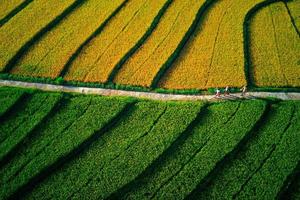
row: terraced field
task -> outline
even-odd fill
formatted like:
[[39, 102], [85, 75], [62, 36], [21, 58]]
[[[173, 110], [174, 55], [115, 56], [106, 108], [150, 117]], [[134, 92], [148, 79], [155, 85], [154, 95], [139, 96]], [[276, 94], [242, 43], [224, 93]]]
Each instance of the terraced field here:
[[247, 1], [217, 0], [186, 1], [182, 0], [114, 0], [110, 1], [84, 0], [71, 0], [54, 2], [42, 0], [17, 0], [11, 1], [3, 0], [0, 4], [0, 65], [1, 77], [6, 77], [36, 81], [54, 80], [66, 81], [71, 84], [91, 85], [96, 84], [109, 87], [125, 86], [129, 88], [143, 87], [153, 89], [157, 88], [181, 90], [196, 89], [205, 90], [218, 87], [240, 87], [247, 85], [251, 87], [276, 88], [300, 88], [299, 58], [300, 54], [299, 12], [300, 0], [283, 1], [277, 0], [251, 0]]
[[258, 199], [292, 196], [296, 198], [300, 191], [296, 189], [299, 180], [300, 144], [300, 101], [275, 101], [253, 100], [212, 103], [198, 102], [164, 102], [126, 98], [89, 96], [41, 92], [9, 88], [0, 88], [0, 101], [5, 107], [1, 113], [0, 128], [1, 132], [0, 153], [0, 181], [1, 185], [0, 194], [1, 199], [13, 198], [34, 199], [154, 199], [223, 199], [232, 198], [243, 199], [251, 197]]

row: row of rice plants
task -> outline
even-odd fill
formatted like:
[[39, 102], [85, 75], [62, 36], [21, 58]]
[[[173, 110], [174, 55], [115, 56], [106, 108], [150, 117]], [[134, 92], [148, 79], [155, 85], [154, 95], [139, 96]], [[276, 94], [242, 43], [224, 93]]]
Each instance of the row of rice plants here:
[[15, 198], [23, 194], [32, 183], [32, 182], [37, 180], [51, 171], [63, 162], [70, 157], [74, 156], [88, 143], [90, 139], [94, 140], [95, 137], [102, 133], [101, 129], [108, 125], [113, 120], [123, 111], [127, 104], [127, 101], [109, 98], [100, 97], [93, 97], [91, 103], [83, 115], [76, 120], [68, 129], [61, 133], [60, 139], [54, 140], [48, 145], [33, 159], [28, 163], [22, 169], [11, 181], [6, 183], [0, 190], [0, 198], [3, 199], [9, 197]]
[[55, 94], [51, 95], [44, 93], [37, 93], [32, 97], [28, 103], [24, 106], [25, 108], [21, 112], [15, 113], [11, 115], [4, 119], [0, 126], [1, 137], [0, 150], [0, 161], [6, 157], [8, 153], [9, 153], [21, 142], [25, 139], [38, 124], [42, 122], [42, 121], [52, 110], [55, 106], [61, 99], [61, 95]]
[[91, 100], [91, 97], [75, 97], [68, 100], [64, 99], [61, 103], [61, 107], [57, 111], [54, 116], [50, 117], [44, 124], [42, 127], [35, 130], [31, 137], [26, 139], [19, 147], [14, 155], [12, 155], [8, 162], [1, 168], [0, 173], [0, 184], [4, 184], [9, 181], [27, 164], [46, 148], [52, 141], [59, 140], [62, 133], [75, 123], [78, 118], [84, 114]]
[[199, 10], [205, 1], [193, 0], [188, 2], [180, 0], [175, 0], [168, 9], [161, 19], [159, 24], [148, 39], [132, 57], [124, 64], [115, 78], [114, 82], [121, 84], [137, 85], [141, 86], [150, 87], [153, 79], [163, 65], [176, 49], [193, 23]]
[[285, 2], [287, 6], [287, 9], [289, 9], [293, 22], [298, 30], [298, 34], [299, 34], [300, 28], [300, 16], [299, 12], [300, 8], [300, 1], [298, 0], [294, 0], [290, 1], [287, 1]]
[[[147, 31], [152, 28], [151, 26], [154, 21], [157, 25], [156, 18], [160, 17], [165, 9], [165, 5], [169, 4], [169, 1], [165, 0], [158, 0], [156, 1], [146, 1], [144, 5], [139, 10], [134, 17], [124, 29], [107, 45], [102, 48], [103, 42], [103, 36], [96, 37], [82, 53], [83, 58], [75, 61], [71, 67], [71, 71], [66, 75], [66, 80], [73, 80], [91, 82], [102, 82], [102, 83], [107, 81], [111, 72], [126, 55], [144, 36]], [[100, 52], [96, 56], [95, 53], [100, 46]], [[106, 27], [103, 34], [110, 34], [110, 32], [106, 33]], [[119, 19], [117, 15], [118, 21], [124, 19]], [[108, 27], [112, 26], [109, 23]], [[84, 58], [88, 55], [87, 59]], [[95, 55], [94, 57], [90, 56]]]
[[12, 90], [12, 91], [9, 89], [1, 89], [0, 87], [0, 106], [1, 104], [0, 111], [0, 118], [7, 112], [11, 109], [14, 104], [20, 100], [24, 93], [25, 92], [23, 92], [19, 90]]
[[212, 135], [205, 145], [180, 171], [163, 185], [156, 193], [153, 199], [170, 199], [174, 198], [179, 199], [183, 199], [194, 190], [197, 186], [203, 182], [217, 165], [220, 162], [229, 154], [234, 151], [239, 144], [244, 142], [249, 136], [252, 130], [260, 119], [265, 110], [266, 104], [262, 101], [246, 101], [241, 103], [239, 110], [227, 124], [219, 129], [216, 133]]
[[127, 0], [114, 0], [108, 1], [86, 0], [80, 7], [66, 17], [60, 24], [50, 31], [35, 45], [27, 52], [25, 56], [21, 58], [17, 65], [13, 69], [11, 73], [31, 76], [46, 77], [54, 78], [58, 76], [72, 55], [80, 46], [95, 30], [109, 19], [111, 14], [120, 7], [122, 7]]
[[217, 199], [232, 198], [255, 172], [258, 171], [263, 162], [267, 159], [274, 146], [279, 144], [282, 136], [285, 134], [286, 129], [291, 121], [293, 114], [294, 107], [292, 103], [288, 102], [283, 102], [276, 105], [272, 105], [268, 114], [264, 120], [267, 122], [258, 129], [253, 137], [240, 149], [238, 153], [216, 172], [209, 183], [207, 183], [207, 187], [199, 188], [195, 196], [201, 199]]
[[[189, 125], [197, 116], [203, 104], [199, 103], [169, 103], [165, 112], [156, 125], [152, 128], [150, 132], [124, 151], [116, 158], [95, 175], [92, 179], [73, 196], [72, 199], [105, 199], [119, 188], [132, 181], [137, 177], [155, 160], [174, 142], [178, 139], [182, 132], [188, 129]], [[86, 195], [88, 192], [89, 196]]]
[[277, 194], [281, 191], [281, 187], [284, 185], [285, 181], [288, 181], [289, 175], [292, 175], [300, 161], [300, 104], [296, 103], [295, 115], [291, 122], [290, 126], [283, 136], [279, 144], [273, 147], [273, 150], [269, 158], [265, 162], [262, 166], [260, 170], [254, 174], [251, 178], [238, 194], [236, 195], [236, 199], [244, 199], [250, 196], [256, 199], [276, 198]]
[[1, 0], [0, 3], [0, 20], [6, 16], [12, 11], [16, 8], [21, 4], [27, 0]]
[[[83, 152], [79, 157], [66, 164], [58, 171], [43, 182], [32, 191], [26, 198], [29, 199], [39, 199], [43, 198], [58, 199], [70, 199], [72, 195], [89, 182], [92, 178], [96, 176], [103, 167], [109, 165], [110, 162], [115, 159], [125, 150], [136, 143], [141, 138], [148, 134], [158, 121], [163, 114], [166, 108], [166, 104], [153, 102], [138, 102], [122, 118], [119, 122], [100, 138], [91, 145], [88, 150]], [[63, 187], [60, 183], [64, 183]]]
[[146, 0], [129, 0], [121, 10], [100, 30], [94, 35], [90, 39], [82, 48], [78, 55], [70, 65], [71, 66], [65, 66], [68, 68], [66, 73], [64, 77], [65, 80], [84, 80], [85, 75], [89, 72], [89, 69], [93, 69], [95, 64], [97, 64], [97, 61], [105, 52], [123, 33], [131, 23], [135, 20], [137, 20], [137, 16], [141, 11], [145, 5]]
[[4, 71], [5, 67], [10, 61], [25, 44], [29, 41], [43, 28], [75, 1], [76, 0], [62, 0], [54, 2], [47, 0], [37, 0], [39, 1], [34, 1], [24, 9], [19, 14], [14, 17], [0, 29], [0, 71]]
[[214, 2], [211, 8], [209, 8], [193, 38], [188, 42], [172, 67], [167, 72], [158, 86], [165, 88], [181, 89], [192, 88], [205, 89], [215, 87], [222, 87], [231, 86], [238, 87], [246, 84], [246, 80], [244, 70], [244, 64], [245, 60], [244, 55], [244, 46], [243, 27], [244, 19], [249, 10], [257, 4], [264, 0], [234, 1], [219, 0], [219, 1]]
[[288, 87], [286, 86], [295, 87], [300, 86], [299, 78], [300, 76], [299, 60], [300, 50], [300, 38], [292, 23], [288, 12], [283, 2], [277, 2], [261, 9], [254, 17], [251, 23], [250, 28], [251, 35], [250, 41], [251, 67], [253, 70], [254, 83], [258, 86]]
[[225, 125], [237, 111], [240, 102], [226, 102], [228, 103], [215, 104], [211, 105], [200, 114], [200, 118], [193, 129], [186, 133], [183, 133], [179, 142], [176, 142], [159, 157], [143, 174], [131, 183], [127, 185], [111, 197], [114, 199], [149, 199], [170, 179], [177, 174], [186, 163], [198, 152], [199, 152], [212, 135]]

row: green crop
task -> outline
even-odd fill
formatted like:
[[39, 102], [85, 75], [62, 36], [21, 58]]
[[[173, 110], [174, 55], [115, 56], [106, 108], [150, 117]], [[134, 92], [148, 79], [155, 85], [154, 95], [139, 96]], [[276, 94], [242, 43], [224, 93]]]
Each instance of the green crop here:
[[159, 159], [152, 164], [152, 166], [137, 179], [119, 192], [113, 197], [119, 199], [146, 199], [151, 198], [160, 187], [170, 178], [180, 171], [181, 167], [185, 165], [192, 158], [194, 154], [198, 152], [215, 132], [220, 128], [225, 125], [228, 120], [232, 117], [239, 107], [239, 102], [228, 102], [230, 103], [214, 104], [205, 109], [204, 113], [200, 115], [200, 119], [193, 129], [181, 136], [183, 138], [175, 143], [167, 150], [164, 153]]
[[87, 142], [91, 138], [96, 135], [101, 134], [100, 130], [112, 120], [123, 110], [127, 103], [128, 102], [116, 99], [94, 97], [91, 102], [88, 108], [82, 116], [75, 123], [62, 133], [60, 137], [56, 140], [54, 140], [48, 145], [32, 160], [14, 177], [14, 179], [4, 185], [0, 191], [0, 198], [6, 198], [26, 186], [26, 184], [30, 184], [30, 180], [36, 177], [42, 176], [46, 172], [49, 167], [54, 166], [72, 154], [76, 154], [82, 147], [81, 145]]
[[158, 190], [153, 199], [166, 199], [171, 198], [182, 199], [196, 188], [198, 184], [206, 178], [206, 177], [226, 155], [233, 151], [236, 146], [249, 134], [256, 124], [256, 123], [260, 118], [265, 109], [265, 103], [258, 101], [245, 101], [247, 102], [242, 102], [238, 111], [234, 116], [225, 126], [221, 128], [214, 134], [211, 137], [204, 146], [182, 169], [177, 175], [168, 180], [168, 182]]
[[173, 103], [175, 104], [168, 104], [167, 109], [158, 122], [151, 130], [148, 134], [143, 137], [123, 152], [107, 166], [97, 173], [95, 177], [77, 192], [71, 199], [101, 199], [105, 198], [122, 186], [135, 179], [139, 175], [172, 144], [197, 116], [202, 106], [200, 103], [185, 103], [179, 104]]
[[24, 93], [22, 91], [18, 91], [12, 90], [12, 91], [8, 89], [4, 90], [0, 90], [0, 118], [18, 101], [23, 95]]

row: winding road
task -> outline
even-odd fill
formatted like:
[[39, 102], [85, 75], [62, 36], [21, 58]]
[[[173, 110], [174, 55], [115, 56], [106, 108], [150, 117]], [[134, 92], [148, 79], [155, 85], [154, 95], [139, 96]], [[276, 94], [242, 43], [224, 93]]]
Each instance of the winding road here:
[[0, 80], [0, 87], [2, 86], [27, 88], [28, 89], [37, 89], [45, 91], [74, 93], [89, 94], [108, 96], [127, 96], [147, 99], [168, 101], [169, 100], [177, 100], [179, 101], [190, 100], [194, 101], [199, 100], [212, 101], [219, 100], [233, 100], [242, 98], [245, 99], [250, 99], [272, 97], [277, 98], [283, 100], [300, 100], [300, 93], [274, 92], [248, 92], [246, 97], [241, 97], [241, 93], [235, 93], [228, 96], [222, 96], [217, 98], [213, 95], [190, 95], [166, 94], [150, 92], [127, 91], [123, 90], [108, 89], [98, 88], [80, 87], [70, 86], [56, 85], [40, 83], [35, 83], [18, 81], [8, 80]]

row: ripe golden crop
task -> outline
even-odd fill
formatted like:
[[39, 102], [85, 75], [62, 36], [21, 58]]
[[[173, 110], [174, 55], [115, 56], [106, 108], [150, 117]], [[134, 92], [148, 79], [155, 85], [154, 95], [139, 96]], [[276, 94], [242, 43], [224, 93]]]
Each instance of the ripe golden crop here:
[[26, 0], [1, 0], [0, 3], [0, 19], [4, 18], [7, 14], [8, 14], [18, 6]]
[[50, 77], [54, 78], [58, 76], [72, 55], [89, 36], [108, 18], [110, 14], [120, 6], [125, 0], [112, 0], [108, 1], [88, 0], [82, 5], [70, 14], [57, 26], [46, 34], [20, 61], [13, 71], [13, 73], [34, 76]]
[[262, 1], [263, 0], [236, 1], [230, 0], [220, 0], [214, 4], [207, 12], [202, 21], [197, 33], [186, 46], [184, 50], [172, 68], [168, 71], [166, 75], [160, 83], [160, 87], [182, 89], [187, 88], [195, 88], [204, 89], [213, 87], [238, 86], [246, 85], [246, 81], [244, 69], [244, 49], [243, 26], [245, 16], [249, 10]]
[[146, 0], [131, 0], [125, 5], [117, 15], [113, 17], [107, 25], [98, 36], [94, 38], [89, 44], [84, 47], [82, 51], [70, 67], [65, 77], [64, 76], [65, 80], [71, 80], [84, 81], [85, 77], [92, 69], [96, 67], [98, 61], [101, 57], [108, 49], [112, 45], [117, 45], [113, 43], [118, 40], [118, 39], [124, 32], [133, 20], [136, 20], [136, 15], [142, 10], [145, 5]]
[[[85, 69], [84, 75], [78, 79], [89, 82], [106, 82], [110, 74], [114, 68], [117, 64], [124, 56], [143, 36], [149, 28], [156, 15], [158, 14], [160, 10], [167, 1], [168, 0], [158, 0], [152, 1], [146, 1], [144, 5], [138, 12], [134, 17], [122, 31], [113, 40], [105, 50], [103, 53], [98, 56], [96, 60], [93, 60], [93, 66]], [[88, 55], [97, 51], [102, 40], [98, 41], [97, 38], [89, 44], [89, 48], [83, 52], [83, 55]], [[124, 20], [124, 19], [116, 17], [120, 20]], [[71, 79], [71, 76], [68, 76], [68, 79]], [[111, 25], [109, 22], [108, 27]]]
[[287, 86], [300, 87], [300, 70], [299, 66], [300, 50], [300, 39], [290, 20], [290, 17], [283, 2], [278, 2], [267, 7], [259, 11], [253, 19], [251, 26], [251, 61], [253, 69], [255, 83], [259, 86]]
[[194, 20], [198, 11], [205, 1], [194, 0], [188, 2], [179, 0], [175, 0], [168, 9], [160, 21], [157, 27], [148, 39], [139, 50], [139, 51], [130, 58], [122, 67], [119, 73], [116, 77], [114, 81], [117, 83], [133, 85], [139, 85], [149, 87], [153, 79], [163, 65], [176, 49]]
[[71, 4], [75, 1], [73, 0], [60, 0], [55, 2], [47, 0], [37, 0], [39, 1], [34, 1], [30, 4], [23, 10], [15, 16], [7, 23], [0, 29], [0, 71], [2, 71], [10, 59], [15, 55], [18, 50], [38, 32], [50, 22]]
[[287, 7], [289, 10], [298, 29], [299, 31], [300, 29], [300, 1], [298, 0], [294, 0], [292, 1], [288, 1], [286, 2], [287, 6]]

